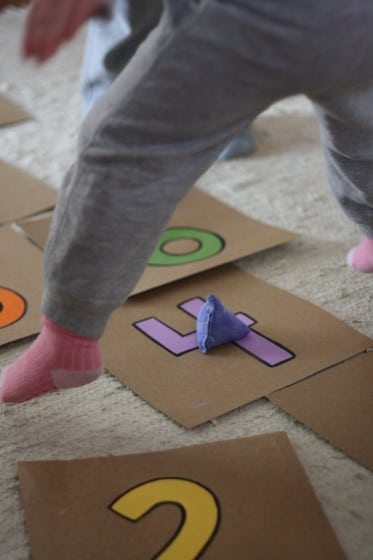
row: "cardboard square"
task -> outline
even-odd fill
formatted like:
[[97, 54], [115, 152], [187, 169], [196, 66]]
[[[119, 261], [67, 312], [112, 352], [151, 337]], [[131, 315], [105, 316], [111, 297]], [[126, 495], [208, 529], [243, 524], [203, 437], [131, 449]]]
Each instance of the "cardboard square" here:
[[268, 396], [271, 401], [326, 439], [353, 459], [373, 471], [373, 439], [372, 435], [373, 417], [373, 352], [368, 352], [355, 357], [348, 361], [284, 389], [275, 392]]
[[[153, 406], [187, 428], [191, 428], [293, 383], [365, 350], [372, 344], [371, 340], [350, 328], [330, 314], [303, 300], [252, 276], [231, 264], [132, 298], [113, 314], [103, 339], [106, 367], [124, 383]], [[250, 334], [241, 341], [224, 345], [203, 354], [197, 349], [195, 316], [209, 292], [217, 295], [226, 307], [247, 324], [252, 325]]]
[[0, 185], [2, 197], [2, 203], [0, 207], [0, 224], [16, 220], [52, 208], [56, 200], [56, 192], [52, 189], [25, 172], [14, 166], [4, 162], [0, 161]]
[[46, 246], [48, 238], [50, 226], [51, 226], [51, 216], [47, 216], [41, 218], [37, 217], [20, 222], [18, 224], [35, 244], [42, 250], [44, 250]]
[[285, 434], [280, 432], [266, 435], [145, 454], [80, 460], [21, 462], [18, 467], [33, 560], [115, 560], [124, 557], [128, 560], [168, 559], [189, 560], [200, 558], [208, 560], [288, 560], [295, 557], [304, 560], [341, 560], [345, 557], [302, 467]]
[[0, 94], [0, 127], [3, 126], [25, 121], [31, 119], [30, 115], [25, 111], [13, 102], [7, 98]]
[[42, 256], [39, 250], [28, 241], [8, 227], [2, 227], [0, 231], [0, 346], [38, 333], [40, 329], [40, 306], [43, 289], [42, 270]]
[[[179, 204], [169, 225], [141, 278], [132, 293], [134, 295], [194, 274], [287, 242], [295, 238], [295, 234], [285, 230], [264, 224], [244, 215], [194, 187]], [[38, 223], [34, 221], [21, 224], [23, 228], [40, 247], [45, 248], [51, 219], [44, 219]]]

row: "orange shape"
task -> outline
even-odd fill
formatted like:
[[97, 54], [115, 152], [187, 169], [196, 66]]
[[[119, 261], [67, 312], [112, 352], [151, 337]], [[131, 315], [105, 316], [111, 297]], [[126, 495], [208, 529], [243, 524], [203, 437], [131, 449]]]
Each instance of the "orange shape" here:
[[0, 287], [0, 329], [7, 327], [11, 325], [16, 322], [23, 317], [26, 311], [27, 307], [27, 303], [25, 299], [19, 294], [13, 290], [8, 288]]

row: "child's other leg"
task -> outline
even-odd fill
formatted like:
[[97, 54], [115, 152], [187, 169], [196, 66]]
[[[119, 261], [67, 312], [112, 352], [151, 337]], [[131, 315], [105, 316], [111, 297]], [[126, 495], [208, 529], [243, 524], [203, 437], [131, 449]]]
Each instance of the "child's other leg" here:
[[347, 258], [349, 265], [360, 271], [373, 273], [373, 84], [371, 83], [346, 94], [324, 99], [317, 99], [315, 105], [321, 128], [321, 138], [327, 165], [328, 178], [333, 192], [345, 213], [359, 228], [363, 236], [361, 243], [350, 251]]

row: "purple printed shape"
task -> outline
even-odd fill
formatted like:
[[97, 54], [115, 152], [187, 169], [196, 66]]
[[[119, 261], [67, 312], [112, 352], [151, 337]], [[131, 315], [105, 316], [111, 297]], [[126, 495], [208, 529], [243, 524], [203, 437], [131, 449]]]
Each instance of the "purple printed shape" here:
[[[232, 342], [236, 345], [271, 367], [279, 365], [294, 358], [294, 354], [282, 346], [251, 329], [248, 335], [239, 340]], [[256, 321], [250, 317], [242, 313], [236, 313], [237, 318], [249, 326], [256, 323]]]
[[163, 323], [156, 318], [149, 318], [135, 323], [136, 328], [137, 328], [149, 337], [174, 355], [178, 356], [193, 350], [198, 349], [198, 345], [195, 331], [184, 336]]
[[179, 305], [178, 307], [186, 312], [195, 318], [197, 318], [199, 312], [205, 303], [203, 299], [199, 297], [195, 297], [180, 304]]
[[[135, 323], [135, 326], [141, 331], [174, 355], [178, 356], [193, 350], [198, 349], [198, 345], [195, 331], [189, 334], [183, 335], [174, 330], [157, 319], [153, 317]], [[279, 365], [294, 358], [295, 354], [284, 347], [251, 329], [248, 335], [237, 341], [232, 343], [262, 362], [271, 367]], [[201, 308], [205, 302], [201, 297], [196, 297], [179, 304], [179, 308], [196, 318]], [[236, 313], [237, 318], [249, 327], [258, 321], [243, 313]]]

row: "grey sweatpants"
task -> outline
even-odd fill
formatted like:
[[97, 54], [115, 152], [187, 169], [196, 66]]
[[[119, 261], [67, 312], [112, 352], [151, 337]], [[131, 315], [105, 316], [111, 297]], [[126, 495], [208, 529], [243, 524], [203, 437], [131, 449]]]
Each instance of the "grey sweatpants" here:
[[63, 183], [55, 213], [45, 258], [45, 288], [43, 311], [52, 320], [64, 328], [85, 336], [100, 336], [112, 311], [125, 301], [145, 268], [146, 263], [176, 206], [196, 180], [215, 160], [222, 149], [237, 133], [273, 102], [290, 95], [304, 93], [314, 102], [319, 120], [331, 188], [346, 213], [367, 236], [373, 236], [373, 1], [367, 0], [168, 0], [163, 18], [122, 73], [100, 100], [82, 126], [77, 159]]

